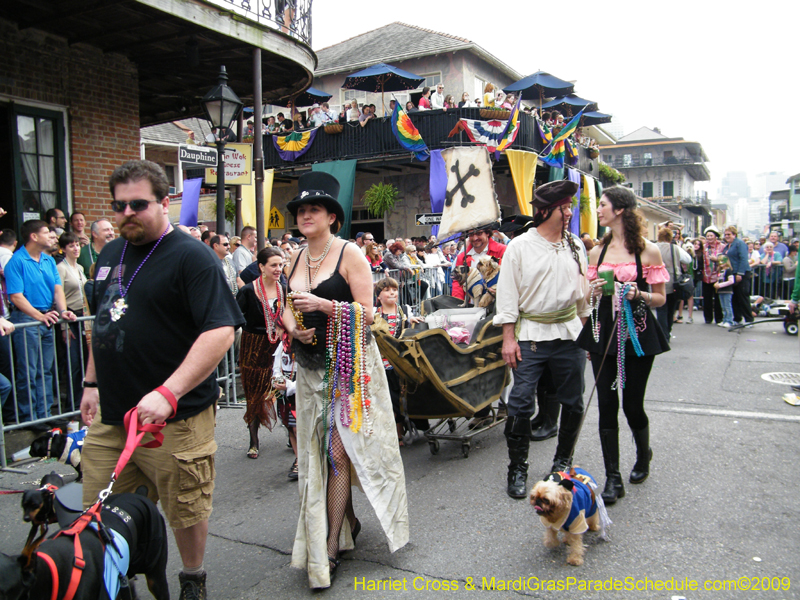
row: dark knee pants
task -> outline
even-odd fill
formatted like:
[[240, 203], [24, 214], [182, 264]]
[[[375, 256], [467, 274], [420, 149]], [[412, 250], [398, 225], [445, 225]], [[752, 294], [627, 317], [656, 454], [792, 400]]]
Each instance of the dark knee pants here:
[[742, 279], [738, 284], [734, 284], [733, 289], [732, 305], [734, 314], [734, 321], [739, 322], [743, 319], [748, 322], [752, 322], [754, 318], [752, 315], [752, 310], [750, 300], [751, 278], [750, 271], [744, 275]]
[[[625, 367], [625, 387], [622, 391], [623, 401], [623, 409], [629, 425], [632, 430], [639, 430], [648, 427], [649, 421], [644, 409], [644, 401], [647, 383], [654, 360], [654, 356], [639, 357], [626, 354]], [[599, 429], [618, 429], [619, 398], [617, 390], [611, 390], [612, 386], [617, 376], [617, 356], [607, 356], [602, 371], [598, 373], [602, 358], [601, 354], [592, 353], [591, 362], [596, 381], [599, 415]]]
[[535, 410], [534, 393], [546, 367], [549, 367], [558, 400], [568, 411], [583, 412], [584, 407], [583, 400], [585, 359], [585, 353], [573, 340], [553, 340], [535, 343], [538, 349], [534, 352], [531, 348], [531, 341], [519, 341], [522, 358], [514, 372], [514, 384], [508, 400], [508, 415], [530, 418]]

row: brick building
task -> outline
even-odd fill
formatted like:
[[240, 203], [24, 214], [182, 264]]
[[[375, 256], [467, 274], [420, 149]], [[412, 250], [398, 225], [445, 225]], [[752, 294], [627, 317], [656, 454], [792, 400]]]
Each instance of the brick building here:
[[285, 24], [273, 8], [274, 0], [257, 0], [246, 10], [224, 0], [207, 2], [160, 0], [82, 4], [47, 1], [34, 3], [10, 0], [0, 5], [0, 141], [0, 206], [9, 213], [0, 220], [0, 227], [18, 229], [25, 220], [43, 217], [47, 209], [56, 207], [68, 214], [78, 209], [86, 213], [88, 222], [109, 214], [107, 181], [114, 167], [127, 160], [141, 157], [140, 127], [203, 114], [199, 99], [215, 85], [220, 66], [226, 65], [230, 85], [245, 103], [253, 103], [253, 77], [258, 49], [261, 55], [263, 89], [262, 102], [283, 97], [309, 87], [317, 59], [310, 47], [310, 0], [299, 0], [292, 24]]

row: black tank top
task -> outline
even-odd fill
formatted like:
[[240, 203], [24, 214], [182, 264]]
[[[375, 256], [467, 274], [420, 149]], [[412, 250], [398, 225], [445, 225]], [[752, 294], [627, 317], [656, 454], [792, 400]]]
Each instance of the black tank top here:
[[[305, 368], [324, 368], [328, 315], [319, 310], [303, 314], [303, 320], [305, 328], [316, 328], [315, 335], [317, 340], [317, 344], [304, 344], [294, 339], [293, 346], [298, 363]], [[317, 284], [310, 292], [321, 298], [343, 302], [350, 302], [354, 301], [349, 285], [339, 270], [345, 247], [351, 242], [347, 242], [342, 248], [334, 271], [330, 277]], [[299, 263], [303, 260], [302, 253], [308, 251], [307, 247], [301, 251], [288, 278], [290, 282]], [[291, 293], [291, 282], [288, 287]]]

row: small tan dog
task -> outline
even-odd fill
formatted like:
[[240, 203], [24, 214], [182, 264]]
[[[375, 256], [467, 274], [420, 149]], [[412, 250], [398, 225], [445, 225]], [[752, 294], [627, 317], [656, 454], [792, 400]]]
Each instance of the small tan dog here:
[[453, 274], [454, 279], [463, 286], [465, 294], [463, 306], [467, 306], [471, 297], [473, 305], [486, 308], [494, 302], [497, 282], [500, 266], [496, 258], [489, 256], [480, 258], [469, 270], [464, 266], [454, 269]]
[[591, 475], [578, 467], [574, 467], [568, 474], [563, 472], [552, 473], [544, 480], [537, 483], [530, 492], [530, 501], [545, 527], [544, 545], [549, 548], [554, 548], [561, 544], [557, 533], [561, 530], [565, 531], [564, 542], [570, 547], [566, 563], [576, 566], [583, 565], [585, 549], [582, 534], [588, 530], [601, 532], [601, 537], [605, 539], [605, 525], [610, 524], [601, 497], [595, 494], [596, 483]]

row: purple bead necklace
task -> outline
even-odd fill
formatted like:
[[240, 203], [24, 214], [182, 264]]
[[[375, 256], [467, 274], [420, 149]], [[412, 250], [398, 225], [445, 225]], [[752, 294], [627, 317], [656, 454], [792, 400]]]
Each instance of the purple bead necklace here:
[[120, 297], [115, 301], [113, 306], [110, 310], [111, 320], [116, 322], [126, 313], [128, 306], [125, 298], [127, 295], [134, 279], [168, 232], [170, 227], [168, 224], [164, 231], [148, 254], [136, 269], [125, 288], [123, 290], [122, 279], [122, 274], [123, 262], [129, 241], [126, 240], [120, 259], [119, 268], [119, 278], [118, 282]]

